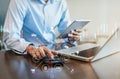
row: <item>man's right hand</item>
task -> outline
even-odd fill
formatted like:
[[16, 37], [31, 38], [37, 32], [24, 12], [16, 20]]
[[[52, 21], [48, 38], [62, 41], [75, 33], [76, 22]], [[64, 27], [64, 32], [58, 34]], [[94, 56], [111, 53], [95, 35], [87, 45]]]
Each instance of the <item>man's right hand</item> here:
[[56, 56], [58, 54], [55, 50], [51, 50], [47, 48], [44, 46], [37, 47], [30, 45], [26, 48], [26, 52], [30, 54], [32, 57], [36, 58], [40, 58], [41, 59], [47, 55], [48, 55], [49, 58], [53, 59], [55, 54]]

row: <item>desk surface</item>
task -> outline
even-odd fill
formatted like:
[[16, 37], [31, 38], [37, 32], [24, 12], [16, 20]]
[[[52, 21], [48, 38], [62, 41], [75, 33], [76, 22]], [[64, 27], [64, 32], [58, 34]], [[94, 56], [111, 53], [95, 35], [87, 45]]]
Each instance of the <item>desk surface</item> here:
[[5, 52], [6, 51], [0, 52], [0, 79], [120, 79], [120, 53], [115, 54], [111, 56], [107, 57], [92, 63], [88, 63], [80, 61], [74, 60], [68, 60], [63, 67], [57, 67], [55, 68], [51, 66], [48, 69], [44, 68], [46, 69], [41, 68], [44, 67], [39, 65], [39, 66], [34, 63], [32, 63], [30, 57], [28, 56], [23, 56], [17, 55], [9, 51]]

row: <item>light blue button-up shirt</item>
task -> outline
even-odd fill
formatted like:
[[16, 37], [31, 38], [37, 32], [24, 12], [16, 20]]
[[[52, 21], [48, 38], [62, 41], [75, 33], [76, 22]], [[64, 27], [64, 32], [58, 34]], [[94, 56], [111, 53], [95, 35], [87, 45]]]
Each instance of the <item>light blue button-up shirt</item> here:
[[69, 12], [68, 11], [67, 5], [65, 0], [48, 0], [47, 4], [44, 0], [11, 0], [8, 10], [4, 26], [3, 31], [3, 39], [6, 44], [8, 48], [17, 50], [21, 52], [24, 52], [26, 48], [29, 44], [33, 44], [37, 46], [50, 44], [55, 42], [56, 37], [55, 28], [58, 28], [58, 30], [60, 33], [64, 31], [66, 27], [70, 24]]

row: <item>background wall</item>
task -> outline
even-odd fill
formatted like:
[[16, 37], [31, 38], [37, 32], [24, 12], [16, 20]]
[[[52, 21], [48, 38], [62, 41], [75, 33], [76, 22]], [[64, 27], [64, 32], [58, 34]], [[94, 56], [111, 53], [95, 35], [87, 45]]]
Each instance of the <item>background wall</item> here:
[[7, 10], [9, 2], [9, 0], [0, 0], [0, 41], [2, 37], [2, 28], [4, 23], [5, 17]]
[[85, 28], [91, 32], [95, 32], [97, 33], [103, 31], [101, 32], [106, 31], [107, 33], [111, 33], [115, 28], [116, 27], [120, 25], [119, 22], [120, 24], [120, 8], [119, 10], [120, 4], [120, 0], [67, 0], [68, 6], [70, 11], [71, 19], [72, 21], [76, 19], [84, 19], [91, 20], [91, 21]]
[[0, 25], [4, 23], [4, 21], [7, 9], [9, 4], [9, 0], [0, 0]]

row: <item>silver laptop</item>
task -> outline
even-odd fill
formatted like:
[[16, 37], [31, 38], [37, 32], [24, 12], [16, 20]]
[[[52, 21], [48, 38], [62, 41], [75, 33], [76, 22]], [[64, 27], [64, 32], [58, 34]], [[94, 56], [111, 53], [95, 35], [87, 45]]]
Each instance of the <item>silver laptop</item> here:
[[79, 60], [90, 62], [92, 62], [105, 57], [116, 53], [119, 51], [120, 51], [120, 30], [117, 28], [114, 32], [114, 34], [113, 32], [102, 46], [100, 46], [96, 44], [88, 43], [84, 44], [69, 48], [65, 49], [58, 50], [59, 54], [64, 55], [62, 56], [67, 56], [67, 57]]

